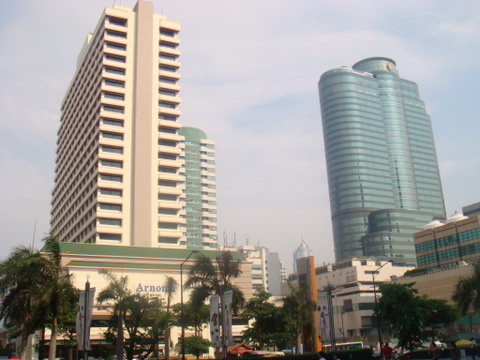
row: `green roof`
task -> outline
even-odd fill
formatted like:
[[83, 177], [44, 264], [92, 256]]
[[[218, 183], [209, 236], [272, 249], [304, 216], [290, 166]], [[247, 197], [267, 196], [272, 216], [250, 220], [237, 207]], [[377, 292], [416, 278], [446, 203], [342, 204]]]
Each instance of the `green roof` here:
[[109, 268], [134, 269], [164, 270], [179, 270], [179, 264], [172, 265], [164, 264], [154, 264], [142, 263], [120, 262], [99, 262], [81, 261], [76, 260], [68, 262], [68, 266], [70, 267], [74, 266], [79, 267]]
[[[185, 259], [195, 250], [189, 249], [173, 249], [149, 247], [141, 247], [93, 244], [73, 243], [62, 242], [60, 245], [61, 253], [64, 254], [81, 255], [104, 256], [127, 257], [149, 258], [156, 259]], [[196, 250], [201, 254], [210, 258], [214, 258], [222, 252], [219, 250]], [[246, 256], [235, 250], [232, 254], [234, 259], [244, 260]]]

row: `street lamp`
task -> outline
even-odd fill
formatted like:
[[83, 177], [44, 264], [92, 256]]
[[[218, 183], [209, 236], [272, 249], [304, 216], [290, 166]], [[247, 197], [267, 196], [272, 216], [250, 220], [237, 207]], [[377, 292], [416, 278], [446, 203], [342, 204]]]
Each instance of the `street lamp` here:
[[[374, 297], [375, 311], [377, 308], [377, 299], [375, 281], [375, 274], [382, 268], [386, 265], [393, 262], [390, 260], [388, 260], [380, 266], [374, 271], [372, 273], [372, 279], [373, 285]], [[381, 317], [377, 316], [377, 326], [378, 338], [380, 349], [382, 344], [381, 324], [380, 318]]]
[[180, 284], [181, 306], [181, 346], [182, 360], [185, 360], [185, 334], [184, 315], [184, 311], [183, 290], [183, 267], [186, 262], [192, 255], [199, 252], [198, 250], [192, 250], [190, 253], [180, 265]]

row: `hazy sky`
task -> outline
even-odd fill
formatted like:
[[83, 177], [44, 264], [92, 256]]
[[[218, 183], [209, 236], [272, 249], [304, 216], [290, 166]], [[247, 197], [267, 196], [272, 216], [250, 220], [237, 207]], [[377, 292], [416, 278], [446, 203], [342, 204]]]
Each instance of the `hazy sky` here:
[[[219, 241], [231, 244], [260, 244], [280, 253], [281, 260], [291, 269], [292, 254], [303, 238], [313, 251], [318, 264], [334, 260], [328, 192], [317, 85], [320, 75], [329, 69], [354, 63], [367, 57], [384, 56], [394, 59], [402, 77], [417, 82], [432, 120], [448, 216], [463, 206], [480, 201], [478, 181], [480, 174], [479, 138], [480, 70], [480, 1], [463, 1], [393, 0], [389, 1], [265, 0], [210, 1], [194, 0], [155, 0], [155, 8], [170, 19], [181, 22], [182, 124], [202, 128], [216, 143]], [[136, 1], [80, 0], [17, 0], [2, 2], [0, 16], [0, 258], [6, 256], [14, 246], [34, 243], [38, 247], [49, 228], [50, 194], [53, 183], [56, 131], [59, 125], [60, 103], [74, 71], [76, 58], [88, 32], [94, 29], [104, 7], [119, 4], [132, 7]]]

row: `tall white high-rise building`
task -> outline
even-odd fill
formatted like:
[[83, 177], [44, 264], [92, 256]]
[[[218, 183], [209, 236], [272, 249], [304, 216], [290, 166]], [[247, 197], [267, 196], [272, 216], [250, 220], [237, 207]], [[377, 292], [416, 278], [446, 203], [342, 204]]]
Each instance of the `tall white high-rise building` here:
[[[58, 132], [55, 180], [52, 196], [51, 231], [60, 241], [147, 247], [160, 247], [179, 248], [187, 246], [186, 207], [185, 141], [179, 133], [180, 78], [179, 23], [168, 20], [165, 16], [154, 13], [153, 3], [140, 0], [133, 9], [116, 5], [105, 9], [93, 33], [89, 34], [78, 58], [76, 70], [61, 106], [61, 122]], [[212, 199], [207, 211], [213, 214], [217, 210]], [[210, 233], [209, 242], [217, 236]]]

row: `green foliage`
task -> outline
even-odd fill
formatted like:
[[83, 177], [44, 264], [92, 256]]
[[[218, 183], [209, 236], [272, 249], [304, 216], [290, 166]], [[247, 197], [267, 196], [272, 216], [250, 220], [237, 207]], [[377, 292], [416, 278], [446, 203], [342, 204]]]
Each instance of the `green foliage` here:
[[452, 298], [459, 307], [463, 315], [467, 314], [470, 309], [476, 313], [480, 312], [480, 263], [476, 263], [475, 266], [473, 275], [467, 278], [461, 280], [457, 283], [456, 288], [454, 294]]
[[185, 352], [191, 354], [195, 355], [198, 359], [200, 355], [204, 354], [209, 352], [209, 347], [212, 343], [210, 341], [199, 336], [191, 336], [185, 338]]
[[181, 304], [174, 304], [173, 309], [174, 319], [176, 319], [175, 324], [181, 327], [182, 323], [185, 328], [193, 328], [196, 336], [199, 336], [202, 332], [203, 327], [208, 323], [210, 312], [209, 306], [202, 304], [199, 306], [190, 302], [186, 302], [188, 303], [184, 303], [184, 316], [182, 322], [181, 311]]
[[262, 288], [256, 290], [255, 296], [247, 302], [242, 314], [242, 318], [246, 320], [253, 320], [250, 326], [243, 333], [243, 341], [244, 341], [250, 344], [255, 344], [257, 348], [262, 349], [266, 346], [273, 346], [277, 345], [279, 337], [283, 336], [283, 331], [279, 327], [280, 309], [268, 301], [271, 295], [271, 294]]
[[380, 289], [382, 295], [375, 310], [375, 312], [383, 325], [389, 325], [392, 329], [394, 336], [398, 338], [398, 345], [410, 349], [414, 349], [415, 345], [424, 341], [429, 334], [428, 331], [429, 326], [433, 330], [443, 324], [451, 324], [456, 318], [455, 310], [444, 301], [417, 296], [417, 290], [413, 288], [413, 284], [381, 284]]
[[210, 295], [217, 294], [222, 294], [227, 290], [233, 290], [233, 303], [232, 305], [234, 314], [238, 314], [240, 308], [244, 306], [245, 300], [243, 294], [237, 287], [232, 284], [232, 280], [240, 276], [241, 272], [240, 267], [240, 261], [233, 259], [232, 252], [225, 251], [215, 258], [215, 263], [208, 257], [202, 254], [198, 255], [190, 270], [188, 279], [185, 284], [185, 288], [193, 287], [191, 294], [190, 300], [194, 306], [200, 307]]
[[71, 281], [70, 275], [61, 267], [61, 257], [59, 244], [53, 236], [48, 236], [45, 240], [44, 254], [26, 247], [19, 247], [14, 250], [5, 261], [0, 263], [0, 298], [4, 298], [0, 306], [0, 318], [3, 322], [11, 337], [20, 337], [19, 345], [21, 358], [25, 357], [25, 346], [29, 335], [42, 328], [49, 327], [53, 333], [50, 349], [49, 358], [55, 358], [57, 328], [69, 314], [75, 294]]
[[300, 349], [300, 344], [308, 342], [308, 339], [302, 339], [305, 330], [305, 334], [312, 334], [314, 304], [310, 301], [306, 300], [307, 287], [297, 287], [288, 282], [289, 290], [289, 294], [284, 298], [281, 313], [281, 320], [284, 330], [284, 335], [281, 340], [285, 339], [285, 345], [281, 348], [291, 348], [295, 345], [297, 349]]
[[142, 295], [137, 294], [133, 294], [123, 298], [122, 312], [114, 315], [110, 321], [110, 325], [105, 335], [106, 339], [113, 344], [118, 344], [117, 332], [118, 316], [123, 316], [122, 321], [126, 335], [123, 341], [123, 350], [129, 360], [134, 358], [145, 359], [155, 350], [159, 337], [161, 325], [160, 318], [167, 313], [159, 309], [158, 299], [152, 299]]

